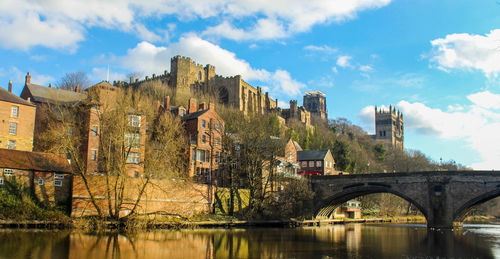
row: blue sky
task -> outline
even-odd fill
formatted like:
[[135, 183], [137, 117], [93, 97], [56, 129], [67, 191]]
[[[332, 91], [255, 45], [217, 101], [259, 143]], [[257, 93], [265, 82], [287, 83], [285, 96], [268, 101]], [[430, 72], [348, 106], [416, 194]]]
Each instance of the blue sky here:
[[304, 91], [319, 89], [326, 93], [329, 118], [343, 117], [362, 127], [369, 133], [373, 133], [373, 106], [396, 105], [405, 115], [405, 148], [420, 150], [435, 160], [452, 160], [479, 169], [500, 169], [500, 9], [499, 1], [432, 0], [333, 0], [329, 1], [273, 0], [221, 0], [193, 1], [185, 0], [115, 1], [93, 0], [40, 1], [36, 3], [26, 0], [3, 0], [0, 9], [0, 34], [4, 36], [0, 42], [0, 86], [6, 87], [9, 80], [13, 80], [15, 93], [20, 94], [26, 72], [31, 71], [33, 83], [43, 84], [54, 83], [67, 72], [86, 71], [93, 83], [105, 80], [109, 65], [111, 80], [126, 80], [128, 74], [133, 72], [144, 76], [170, 69], [170, 58], [175, 55], [189, 56], [199, 63], [216, 65], [217, 74], [228, 75], [241, 74], [244, 79], [255, 86], [262, 86], [285, 107], [291, 98], [301, 102]]

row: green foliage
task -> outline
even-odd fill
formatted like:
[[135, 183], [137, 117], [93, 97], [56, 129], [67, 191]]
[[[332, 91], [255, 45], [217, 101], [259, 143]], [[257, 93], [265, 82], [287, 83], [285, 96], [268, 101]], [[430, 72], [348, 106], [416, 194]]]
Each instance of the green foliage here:
[[384, 162], [385, 158], [386, 150], [384, 145], [379, 143], [380, 144], [376, 144], [374, 148], [375, 155], [377, 160], [382, 162], [383, 160]]
[[341, 171], [347, 171], [352, 168], [351, 167], [351, 163], [352, 163], [350, 156], [350, 149], [349, 144], [345, 141], [337, 139], [335, 142], [333, 149], [333, 153], [334, 159], [336, 163], [337, 169]]
[[67, 221], [67, 217], [60, 211], [42, 204], [35, 200], [30, 193], [29, 187], [19, 182], [18, 182], [14, 178], [6, 180], [0, 191], [0, 219], [5, 220], [52, 220]]

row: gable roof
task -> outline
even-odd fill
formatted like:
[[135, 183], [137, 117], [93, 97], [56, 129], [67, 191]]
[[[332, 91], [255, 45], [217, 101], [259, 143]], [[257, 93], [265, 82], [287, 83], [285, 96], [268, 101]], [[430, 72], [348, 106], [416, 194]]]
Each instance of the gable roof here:
[[303, 150], [299, 144], [295, 141], [293, 141], [293, 145], [294, 144], [297, 151], [303, 151]]
[[208, 109], [200, 111], [199, 111], [192, 113], [187, 114], [182, 117], [181, 120], [184, 121], [194, 119], [200, 116], [209, 111]]
[[310, 150], [308, 151], [301, 151], [297, 152], [297, 160], [301, 161], [308, 160], [324, 160], [329, 151], [330, 150]]
[[0, 101], [2, 101], [19, 104], [23, 105], [34, 106], [36, 106], [35, 105], [23, 99], [0, 87]]
[[37, 152], [21, 151], [18, 150], [0, 149], [0, 168], [5, 168], [23, 170], [31, 170], [41, 172], [49, 172], [68, 173], [72, 173], [72, 171], [69, 162], [65, 159], [54, 154]]
[[34, 84], [27, 84], [25, 87], [29, 90], [32, 100], [36, 102], [48, 103], [67, 104], [74, 104], [82, 101], [87, 98], [87, 94], [66, 90], [55, 88], [48, 87]]

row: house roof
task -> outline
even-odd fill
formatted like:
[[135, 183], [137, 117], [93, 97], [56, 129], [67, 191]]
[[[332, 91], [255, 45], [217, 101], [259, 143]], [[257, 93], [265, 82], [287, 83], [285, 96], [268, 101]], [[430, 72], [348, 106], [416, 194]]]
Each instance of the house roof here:
[[72, 173], [72, 171], [69, 162], [65, 159], [58, 156], [54, 154], [37, 152], [21, 151], [18, 150], [0, 149], [0, 168], [5, 168], [23, 170], [31, 170], [41, 172], [49, 172], [68, 173]]
[[303, 151], [303, 150], [299, 144], [295, 141], [293, 141], [293, 143], [297, 151]]
[[19, 104], [23, 105], [34, 106], [36, 106], [35, 105], [23, 99], [0, 87], [0, 100], [2, 101]]
[[66, 90], [55, 88], [48, 87], [34, 84], [28, 84], [24, 87], [27, 87], [32, 97], [33, 101], [38, 102], [50, 103], [67, 104], [73, 104], [84, 100], [87, 98], [87, 94]]
[[307, 151], [301, 151], [297, 152], [297, 160], [301, 161], [308, 160], [323, 160], [326, 156], [329, 151], [330, 150], [311, 150]]
[[208, 109], [200, 111], [199, 111], [192, 113], [187, 114], [182, 117], [181, 120], [184, 121], [194, 119], [202, 115], [207, 112], [208, 112]]

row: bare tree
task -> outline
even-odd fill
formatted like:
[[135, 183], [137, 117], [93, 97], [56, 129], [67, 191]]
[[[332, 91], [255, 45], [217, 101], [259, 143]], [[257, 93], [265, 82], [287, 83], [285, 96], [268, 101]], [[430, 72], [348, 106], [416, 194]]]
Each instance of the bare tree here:
[[80, 92], [89, 87], [90, 85], [90, 81], [89, 81], [87, 73], [82, 71], [79, 71], [75, 72], [71, 72], [67, 73], [56, 83], [56, 87], [61, 89], [75, 91]]

